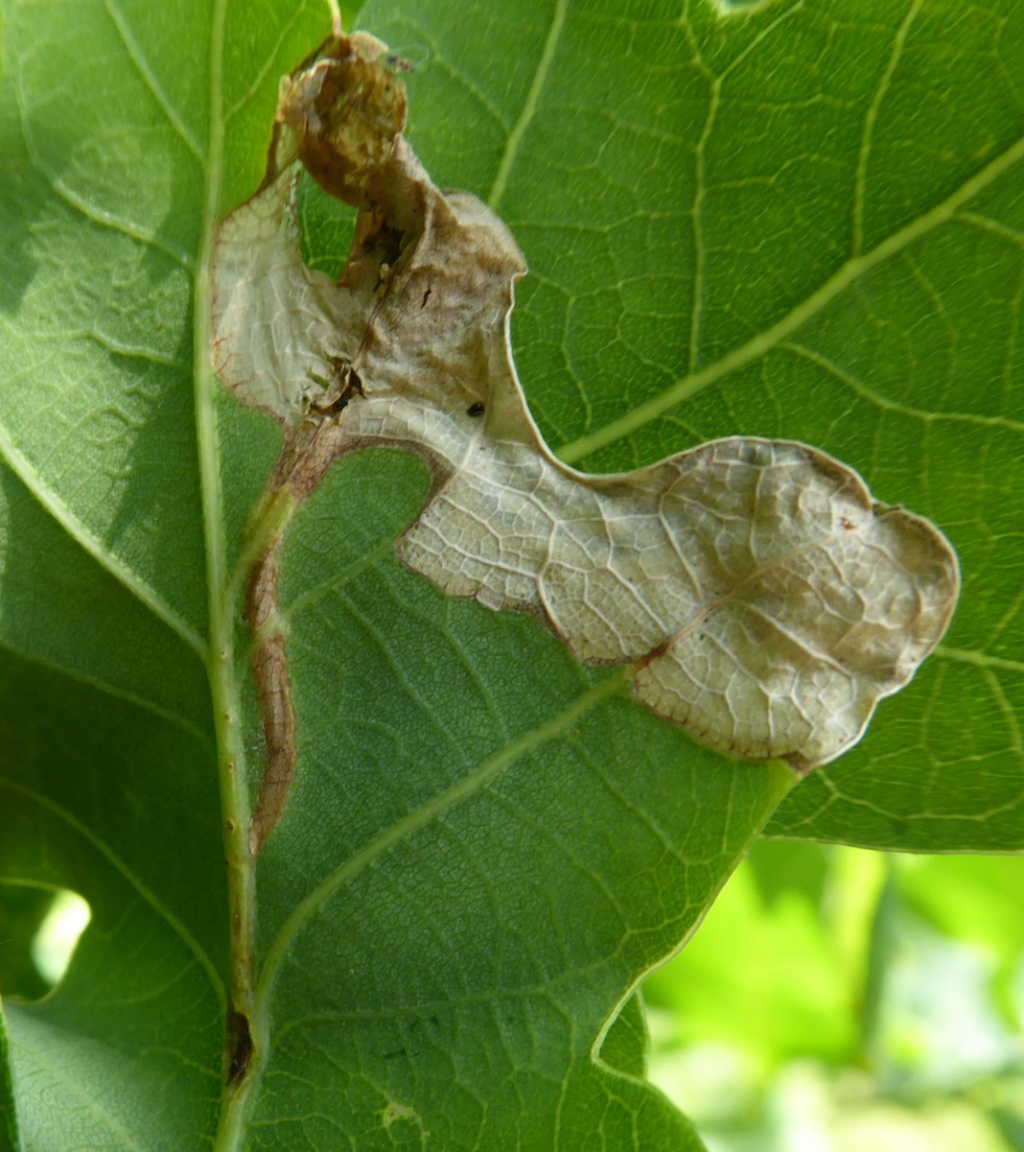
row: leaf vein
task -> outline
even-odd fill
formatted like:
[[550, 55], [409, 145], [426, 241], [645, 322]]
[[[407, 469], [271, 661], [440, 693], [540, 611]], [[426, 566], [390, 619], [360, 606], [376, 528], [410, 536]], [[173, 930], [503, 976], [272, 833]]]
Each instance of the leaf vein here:
[[164, 254], [182, 268], [190, 273], [194, 271], [195, 264], [192, 256], [183, 250], [176, 248], [162, 239], [156, 232], [99, 207], [69, 189], [61, 180], [50, 173], [34, 156], [30, 156], [32, 166], [46, 181], [56, 197], [89, 222], [137, 241]]
[[74, 515], [58, 496], [47, 487], [33, 465], [15, 446], [6, 428], [0, 422], [0, 454], [12, 470], [46, 510], [77, 543], [109, 572], [129, 591], [166, 624], [204, 661], [207, 647], [200, 635], [159, 594], [125, 563], [111, 552]]
[[176, 133], [201, 166], [205, 167], [206, 159], [203, 150], [170, 100], [157, 78], [115, 0], [103, 0], [104, 6], [119, 36], [134, 67]]
[[981, 427], [998, 428], [1018, 434], [1024, 434], [1024, 423], [1004, 416], [985, 416], [973, 413], [951, 412], [932, 412], [888, 399], [871, 388], [826, 357], [804, 345], [786, 340], [780, 347], [813, 363], [826, 371], [858, 396], [882, 410], [906, 416], [928, 424], [943, 422], [970, 424]]
[[569, 0], [556, 0], [552, 21], [544, 47], [521, 113], [511, 131], [486, 203], [495, 211], [505, 192], [510, 172], [519, 152], [525, 133], [536, 113], [540, 95], [545, 85], [564, 25]]
[[864, 201], [867, 177], [867, 168], [879, 112], [901, 59], [909, 30], [921, 7], [923, 0], [913, 0], [893, 39], [890, 54], [877, 84], [865, 116], [857, 162], [853, 200], [852, 249], [854, 256], [861, 252], [863, 240]]
[[1009, 739], [1010, 750], [1020, 759], [1024, 756], [1024, 746], [1022, 742], [1020, 726], [1014, 709], [1007, 698], [1002, 685], [992, 669], [987, 668], [982, 671], [982, 676], [991, 695], [1004, 721]]
[[226, 997], [224, 983], [206, 952], [186, 926], [100, 837], [69, 811], [35, 790], [4, 776], [0, 776], [0, 786], [37, 805], [64, 823], [89, 843], [124, 879], [150, 908], [162, 919], [192, 954], [208, 979], [222, 1009], [226, 1007]]
[[297, 4], [292, 16], [283, 26], [274, 44], [249, 87], [230, 108], [224, 115], [225, 124], [230, 123], [252, 99], [264, 82], [279, 53], [288, 35], [298, 22], [305, 10], [305, 5]]
[[0, 640], [0, 648], [23, 660], [84, 685], [112, 698], [122, 701], [140, 709], [192, 736], [208, 750], [211, 746], [209, 734], [182, 716], [126, 689], [119, 688], [104, 680], [33, 652], [21, 649], [5, 640]]
[[917, 241], [953, 219], [960, 209], [1024, 159], [1024, 138], [1020, 138], [962, 184], [952, 194], [887, 237], [865, 254], [848, 259], [816, 289], [775, 322], [703, 369], [680, 378], [666, 390], [595, 432], [562, 446], [556, 454], [564, 463], [572, 463], [616, 441], [632, 434], [660, 417], [667, 411], [779, 346], [861, 278]]
[[271, 946], [260, 978], [257, 1001], [259, 1012], [269, 1012], [268, 998], [288, 949], [305, 926], [334, 895], [392, 848], [412, 838], [417, 832], [443, 817], [455, 807], [476, 795], [512, 765], [542, 745], [559, 737], [563, 732], [604, 699], [619, 692], [635, 670], [630, 666], [609, 677], [582, 695], [555, 717], [524, 735], [487, 759], [473, 772], [384, 830], [332, 872], [295, 908]]
[[991, 656], [986, 653], [974, 650], [966, 650], [940, 644], [934, 651], [933, 655], [940, 658], [974, 665], [983, 668], [988, 668], [1024, 674], [1024, 662]]

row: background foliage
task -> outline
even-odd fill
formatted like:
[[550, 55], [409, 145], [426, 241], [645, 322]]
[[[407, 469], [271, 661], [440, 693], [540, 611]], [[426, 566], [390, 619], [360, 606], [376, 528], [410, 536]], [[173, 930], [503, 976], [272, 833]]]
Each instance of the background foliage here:
[[[625, 469], [714, 436], [740, 433], [805, 439], [860, 469], [877, 496], [933, 518], [956, 544], [965, 593], [948, 639], [906, 692], [885, 704], [859, 748], [784, 796], [787, 773], [717, 758], [637, 708], [609, 673], [580, 669], [532, 623], [446, 600], [395, 564], [389, 544], [421, 500], [427, 478], [416, 460], [385, 451], [345, 460], [308, 505], [287, 544], [286, 578], [302, 769], [286, 817], [259, 861], [259, 918], [273, 1046], [245, 1148], [697, 1147], [681, 1115], [643, 1080], [642, 1027], [631, 988], [690, 933], [762, 825], [774, 836], [926, 851], [1018, 851], [1022, 845], [1021, 487], [1020, 331], [1024, 236], [1024, 12], [1009, 0], [975, 4], [780, 0], [755, 5], [549, 0], [373, 0], [359, 19], [410, 61], [411, 141], [438, 182], [484, 196], [512, 226], [532, 269], [519, 288], [512, 337], [530, 404], [552, 446], [584, 468]], [[93, 917], [59, 992], [35, 1006], [9, 1001], [0, 1079], [8, 1145], [48, 1151], [83, 1146], [191, 1149], [218, 1131], [227, 928], [206, 644], [221, 589], [208, 586], [213, 553], [230, 568], [245, 518], [277, 451], [276, 429], [223, 396], [205, 374], [191, 307], [211, 223], [258, 184], [278, 81], [327, 31], [321, 4], [222, 0], [4, 0], [0, 121], [0, 455], [0, 693], [0, 880], [83, 893]], [[808, 865], [794, 886], [805, 903], [781, 936], [760, 935], [755, 902], [734, 922], [762, 955], [804, 933], [824, 1002], [842, 1000]], [[949, 932], [928, 865], [900, 874], [900, 897]], [[837, 1066], [855, 1060], [866, 1043], [849, 1007], [817, 1049]], [[651, 995], [697, 1012], [699, 953], [686, 950], [682, 977]], [[798, 1000], [779, 1035], [746, 1026], [748, 1048], [797, 1053]], [[1020, 940], [993, 929], [1005, 1013]], [[1020, 923], [1010, 883], [996, 923]], [[331, 256], [328, 232], [306, 237], [318, 259]], [[248, 715], [250, 770], [258, 772], [258, 732]]]
[[653, 1038], [652, 1076], [694, 1119], [711, 1152], [855, 1152], [869, 1146], [879, 1152], [1017, 1152], [1024, 1144], [1024, 1048], [1021, 933], [1024, 871], [1020, 858], [888, 855], [804, 844], [761, 841], [730, 881], [693, 942], [676, 960], [647, 979], [645, 990]]

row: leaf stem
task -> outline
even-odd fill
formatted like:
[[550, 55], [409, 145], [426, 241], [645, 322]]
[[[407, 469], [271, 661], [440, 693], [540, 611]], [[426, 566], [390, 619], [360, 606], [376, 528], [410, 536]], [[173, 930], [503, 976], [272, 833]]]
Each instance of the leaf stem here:
[[240, 721], [239, 692], [233, 654], [238, 590], [233, 580], [228, 580], [215, 407], [216, 381], [211, 358], [211, 284], [209, 270], [221, 207], [225, 124], [223, 112], [223, 60], [226, 32], [227, 0], [215, 0], [212, 16], [210, 59], [211, 104], [201, 249], [195, 280], [193, 331], [196, 421], [205, 537], [209, 615], [209, 643], [206, 658], [214, 715], [230, 920], [227, 1037], [225, 1049], [225, 1088], [214, 1148], [219, 1152], [237, 1152], [243, 1140], [253, 1079], [247, 1072], [253, 1050], [250, 1022], [254, 1014], [254, 982], [256, 910], [253, 860], [249, 845], [250, 808]]

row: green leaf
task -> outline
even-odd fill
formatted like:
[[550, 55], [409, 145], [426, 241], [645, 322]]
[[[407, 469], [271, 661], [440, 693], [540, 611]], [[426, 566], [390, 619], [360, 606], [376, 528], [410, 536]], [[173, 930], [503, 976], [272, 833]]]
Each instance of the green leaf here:
[[1015, 4], [767, 3], [736, 12], [715, 3], [634, 5], [525, 2], [488, 14], [484, 30], [465, 19], [448, 19], [434, 0], [365, 6], [361, 21], [421, 67], [410, 77], [411, 140], [435, 180], [479, 193], [510, 223], [532, 270], [518, 288], [512, 331], [520, 375], [545, 436], [566, 460], [602, 471], [628, 469], [714, 437], [745, 434], [805, 440], [859, 469], [878, 499], [905, 505], [941, 526], [959, 551], [965, 588], [949, 636], [906, 691], [882, 704], [862, 745], [793, 791], [768, 828], [770, 834], [924, 851], [1006, 851], [1022, 847], [1024, 755], [1018, 718], [1024, 710], [1024, 614], [1020, 610], [1022, 450], [1020, 329], [1024, 275], [1024, 25]]
[[[0, 452], [9, 468], [2, 487], [0, 876], [79, 890], [94, 912], [66, 980], [47, 1002], [7, 1006], [16, 1103], [25, 1148], [310, 1148], [699, 1148], [689, 1125], [643, 1079], [635, 984], [690, 933], [791, 782], [785, 769], [732, 764], [638, 709], [613, 671], [582, 669], [534, 622], [447, 600], [395, 562], [391, 543], [423, 501], [429, 479], [415, 458], [387, 450], [346, 458], [303, 509], [286, 540], [282, 587], [299, 737], [299, 770], [285, 816], [259, 857], [255, 1052], [241, 1092], [224, 1089], [224, 1016], [233, 985], [221, 831], [244, 760], [255, 789], [261, 750], [231, 574], [247, 518], [278, 452], [277, 430], [224, 393], [208, 371], [206, 259], [215, 221], [259, 184], [279, 80], [328, 30], [321, 4], [227, 0], [6, 0], [0, 114]], [[738, 14], [708, 2], [520, 0], [500, 6], [397, 0], [367, 6], [361, 21], [419, 67], [409, 78], [412, 142], [437, 182], [487, 197], [513, 228], [533, 271], [519, 287], [512, 334], [529, 401], [551, 445], [590, 468], [625, 469], [713, 436], [738, 433], [805, 439], [860, 469], [878, 497], [932, 517], [958, 546], [966, 594], [946, 644], [901, 697], [885, 702], [861, 747], [793, 792], [770, 827], [776, 834], [928, 849], [1021, 848], [1019, 543], [1020, 425], [1013, 406], [1022, 265], [1022, 15], [1013, 4], [765, 3]], [[326, 236], [314, 259], [338, 256]]]
[[[591, 1057], [616, 1006], [639, 974], [684, 936], [788, 781], [782, 773], [765, 777], [704, 754], [692, 762], [685, 738], [637, 709], [608, 674], [584, 670], [530, 620], [509, 621], [445, 599], [390, 558], [390, 541], [416, 508], [427, 484], [422, 464], [400, 453], [378, 452], [344, 459], [306, 506], [286, 542], [282, 599], [292, 604], [289, 646], [301, 753], [310, 769], [299, 773], [281, 823], [260, 856], [261, 922], [277, 1040], [253, 1122], [284, 1148], [300, 1142], [298, 1120], [324, 1100], [350, 1099], [379, 1126], [398, 1107], [414, 1143], [422, 1124], [444, 1146], [586, 1147], [584, 1134], [603, 1123], [611, 1147], [689, 1147], [683, 1122], [635, 1079], [612, 1075]], [[331, 1052], [331, 1065], [311, 1061], [311, 1050]], [[620, 1069], [625, 1057], [613, 1054], [604, 1062]]]
[[52, 996], [37, 1004], [6, 1003], [19, 1116], [28, 1150], [78, 1146], [191, 1148], [188, 1132], [210, 1131], [215, 1122], [220, 1092], [217, 1072], [222, 1041], [225, 953], [223, 867], [217, 847], [217, 798], [211, 751], [198, 737], [136, 705], [5, 652], [0, 659], [3, 726], [0, 757], [3, 835], [0, 839], [0, 875], [43, 885], [72, 887], [87, 899], [93, 912], [66, 979]]
[[54, 901], [54, 892], [51, 888], [22, 883], [10, 884], [0, 881], [0, 971], [3, 975], [2, 992], [3, 996], [36, 999], [44, 995], [50, 985], [41, 975], [33, 959], [32, 944]]
[[641, 1078], [646, 1074], [648, 1053], [650, 1047], [642, 999], [639, 992], [628, 999], [613, 1022], [600, 1047], [600, 1059], [608, 1065], [626, 1074]]
[[3, 1010], [0, 1005], [0, 1122], [0, 1152], [20, 1152], [23, 1146], [20, 1136], [12, 1082], [9, 1055], [9, 1047]]

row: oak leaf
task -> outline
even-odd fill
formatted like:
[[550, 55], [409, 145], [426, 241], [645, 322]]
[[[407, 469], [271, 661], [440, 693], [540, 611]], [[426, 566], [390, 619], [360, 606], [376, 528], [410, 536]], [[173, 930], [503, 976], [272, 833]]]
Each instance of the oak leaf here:
[[[878, 701], [904, 686], [944, 633], [957, 600], [959, 577], [955, 553], [938, 528], [905, 510], [876, 503], [858, 474], [815, 448], [793, 442], [736, 437], [714, 441], [634, 472], [602, 476], [580, 473], [554, 457], [529, 414], [512, 356], [508, 332], [514, 285], [527, 268], [511, 232], [489, 208], [469, 193], [439, 191], [404, 140], [405, 94], [382, 44], [366, 34], [330, 40], [282, 85], [271, 163], [262, 190], [223, 221], [214, 258], [213, 357], [219, 375], [242, 402], [266, 410], [289, 430], [272, 486], [302, 500], [341, 454], [372, 445], [396, 445], [423, 455], [435, 478], [427, 504], [397, 545], [401, 560], [451, 595], [475, 598], [488, 608], [533, 613], [585, 663], [630, 665], [637, 699], [716, 749], [752, 759], [784, 758], [801, 772], [834, 759], [860, 738]], [[294, 202], [303, 166], [331, 194], [359, 209], [353, 248], [337, 283], [302, 262]]]

